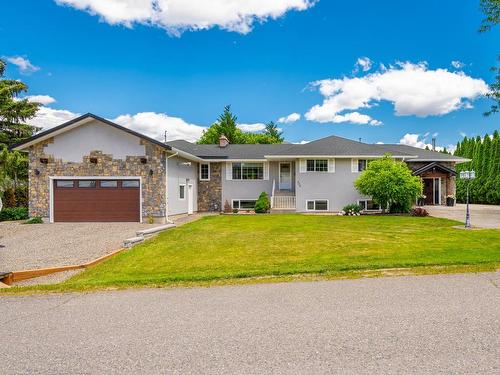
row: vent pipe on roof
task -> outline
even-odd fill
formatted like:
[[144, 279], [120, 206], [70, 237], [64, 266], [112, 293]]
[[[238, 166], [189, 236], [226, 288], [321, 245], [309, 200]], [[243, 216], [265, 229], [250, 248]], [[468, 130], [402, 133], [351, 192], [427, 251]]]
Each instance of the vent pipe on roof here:
[[360, 143], [362, 142], [362, 138], [361, 137], [359, 138], [358, 139]]
[[436, 138], [432, 138], [432, 150], [435, 151], [436, 151]]

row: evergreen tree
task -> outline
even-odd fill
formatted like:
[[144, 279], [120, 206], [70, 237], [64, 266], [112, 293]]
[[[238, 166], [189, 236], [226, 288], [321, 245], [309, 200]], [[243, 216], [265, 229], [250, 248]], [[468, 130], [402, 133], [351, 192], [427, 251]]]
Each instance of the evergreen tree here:
[[40, 104], [31, 102], [26, 99], [19, 99], [19, 95], [27, 91], [27, 85], [18, 80], [10, 80], [4, 78], [6, 63], [0, 59], [0, 146], [4, 145], [9, 147], [23, 140], [32, 136], [39, 128], [24, 123], [29, 119], [35, 116]]

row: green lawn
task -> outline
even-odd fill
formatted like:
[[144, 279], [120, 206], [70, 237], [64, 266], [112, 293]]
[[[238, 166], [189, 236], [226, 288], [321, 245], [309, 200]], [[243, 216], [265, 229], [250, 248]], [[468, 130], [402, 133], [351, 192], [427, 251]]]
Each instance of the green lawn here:
[[47, 289], [72, 290], [143, 285], [203, 284], [208, 282], [233, 281], [243, 278], [279, 276], [285, 278], [290, 275], [324, 275], [392, 268], [408, 268], [438, 266], [456, 266], [472, 265], [495, 269], [500, 263], [500, 230], [475, 230], [469, 231], [453, 228], [458, 222], [444, 219], [397, 216], [368, 216], [354, 217], [320, 216], [292, 214], [286, 215], [211, 216], [163, 233], [144, 243], [76, 276], [64, 283]]

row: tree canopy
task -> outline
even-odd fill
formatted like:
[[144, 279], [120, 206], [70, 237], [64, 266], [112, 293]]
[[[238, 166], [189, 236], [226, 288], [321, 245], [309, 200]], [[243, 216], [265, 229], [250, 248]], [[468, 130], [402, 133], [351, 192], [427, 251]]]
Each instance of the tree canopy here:
[[257, 133], [245, 132], [237, 127], [237, 117], [231, 111], [230, 105], [227, 105], [224, 109], [223, 113], [218, 117], [217, 121], [204, 131], [198, 142], [200, 144], [217, 144], [221, 135], [225, 135], [231, 144], [265, 144], [282, 143], [283, 141], [282, 133], [274, 122], [269, 122], [262, 133]]
[[368, 196], [384, 210], [388, 207], [392, 210], [397, 207], [399, 211], [408, 212], [416, 199], [422, 192], [422, 183], [420, 178], [412, 175], [412, 172], [404, 162], [394, 160], [390, 154], [386, 154], [383, 158], [375, 160], [369, 162], [367, 167], [356, 180], [354, 184], [357, 190], [363, 195]]
[[29, 119], [35, 116], [40, 104], [28, 101], [27, 99], [20, 99], [19, 95], [27, 91], [28, 89], [27, 85], [18, 80], [12, 80], [4, 78], [6, 63], [0, 59], [0, 146], [4, 145], [9, 147], [33, 135], [39, 129], [24, 122]]
[[474, 170], [476, 173], [476, 179], [469, 181], [463, 181], [457, 177], [456, 186], [457, 202], [465, 202], [466, 191], [467, 183], [469, 187], [471, 203], [500, 204], [500, 135], [497, 130], [491, 135], [486, 134], [483, 138], [479, 137], [471, 138], [465, 137], [462, 141], [458, 142], [454, 155], [472, 159], [470, 162], [462, 163], [456, 165], [457, 173], [466, 170]]
[[[480, 5], [481, 9], [485, 16], [479, 30], [481, 32], [489, 31], [500, 22], [500, 0], [481, 0]], [[490, 69], [495, 73], [494, 82], [490, 86], [490, 91], [486, 96], [490, 98], [495, 102], [491, 106], [490, 110], [484, 113], [487, 116], [500, 111], [500, 56], [498, 56], [497, 61], [498, 66], [495, 66]]]

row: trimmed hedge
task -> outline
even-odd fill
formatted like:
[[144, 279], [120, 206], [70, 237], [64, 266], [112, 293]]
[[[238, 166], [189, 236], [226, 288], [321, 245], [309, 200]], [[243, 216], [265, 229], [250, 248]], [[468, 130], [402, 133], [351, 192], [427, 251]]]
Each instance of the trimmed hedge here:
[[22, 220], [25, 220], [29, 218], [28, 209], [27, 207], [8, 207], [0, 211], [0, 221]]

